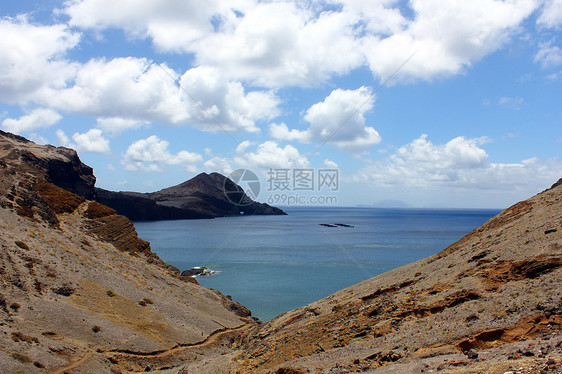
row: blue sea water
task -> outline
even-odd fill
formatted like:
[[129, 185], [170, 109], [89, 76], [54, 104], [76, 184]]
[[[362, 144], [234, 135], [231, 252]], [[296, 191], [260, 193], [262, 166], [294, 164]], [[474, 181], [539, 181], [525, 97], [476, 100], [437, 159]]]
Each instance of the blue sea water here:
[[[152, 249], [166, 262], [183, 270], [198, 266], [205, 266], [218, 272], [215, 276], [197, 278], [203, 286], [217, 289], [250, 309], [254, 316], [266, 321], [282, 313], [302, 306], [366, 279], [439, 252], [498, 213], [497, 210], [380, 209], [376, 208], [306, 207], [285, 208], [288, 216], [250, 216], [230, 217], [207, 220], [190, 220], [143, 222], [134, 222], [140, 237], [151, 242]], [[343, 223], [354, 227], [323, 227], [323, 224]]]

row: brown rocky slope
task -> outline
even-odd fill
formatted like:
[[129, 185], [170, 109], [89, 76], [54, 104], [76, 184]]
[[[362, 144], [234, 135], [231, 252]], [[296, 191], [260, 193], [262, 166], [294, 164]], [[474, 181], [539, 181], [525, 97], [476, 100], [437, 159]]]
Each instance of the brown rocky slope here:
[[[217, 292], [201, 287], [193, 278], [180, 276], [178, 270], [162, 262], [150, 249], [149, 243], [139, 238], [131, 222], [110, 208], [69, 191], [83, 192], [93, 188], [94, 177], [90, 169], [80, 162], [74, 150], [37, 145], [17, 136], [1, 132], [0, 142], [0, 373], [86, 373], [112, 373], [147, 369], [144, 357], [182, 348], [187, 358], [197, 356], [197, 350], [224, 335], [255, 323], [246, 309]], [[64, 189], [55, 185], [57, 170], [65, 170]]]
[[321, 373], [369, 372], [418, 373], [430, 371], [480, 373], [529, 372], [560, 373], [562, 357], [562, 337], [560, 333], [562, 316], [562, 179], [550, 189], [532, 198], [514, 205], [438, 254], [365, 281], [302, 308], [283, 314], [270, 322], [256, 327], [247, 337], [236, 361], [240, 372]]

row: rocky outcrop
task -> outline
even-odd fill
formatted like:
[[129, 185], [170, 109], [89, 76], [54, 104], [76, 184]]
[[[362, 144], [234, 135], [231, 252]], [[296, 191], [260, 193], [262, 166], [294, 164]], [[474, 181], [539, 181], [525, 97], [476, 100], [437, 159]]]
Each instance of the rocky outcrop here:
[[94, 199], [95, 193], [94, 187], [96, 179], [93, 173], [93, 169], [81, 162], [76, 151], [65, 147], [41, 146], [29, 141], [22, 137], [5, 132], [0, 130], [0, 149], [2, 153], [2, 158], [6, 160], [16, 161], [21, 171], [28, 169], [33, 171], [33, 173], [39, 174], [47, 181], [66, 190], [90, 200]]
[[219, 173], [202, 173], [181, 184], [152, 193], [114, 192], [97, 189], [96, 200], [115, 209], [118, 213], [126, 216], [133, 221], [144, 220], [187, 219], [210, 218], [242, 215], [280, 215], [285, 214], [282, 210], [263, 203], [259, 203], [252, 200], [246, 195], [242, 188], [232, 181]]

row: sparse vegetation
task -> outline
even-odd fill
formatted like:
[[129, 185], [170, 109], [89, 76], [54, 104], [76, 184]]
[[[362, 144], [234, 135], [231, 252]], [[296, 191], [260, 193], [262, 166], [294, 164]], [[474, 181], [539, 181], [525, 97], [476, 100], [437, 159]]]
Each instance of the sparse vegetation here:
[[9, 307], [13, 310], [16, 311], [18, 311], [21, 306], [19, 303], [15, 302], [14, 302], [12, 303], [11, 303]]
[[143, 307], [147, 306], [147, 304], [144, 300], [140, 300], [142, 301], [139, 301], [139, 305], [143, 306]]
[[22, 249], [27, 250], [29, 250], [29, 247], [22, 241], [15, 241], [15, 244]]
[[59, 295], [65, 296], [66, 297], [70, 296], [74, 293], [74, 289], [68, 285], [62, 285], [64, 286], [57, 288], [59, 289], [53, 289], [53, 292]]
[[97, 202], [93, 201], [89, 203], [88, 208], [84, 213], [84, 216], [88, 218], [93, 219], [105, 217], [107, 216], [116, 214], [116, 211], [113, 209]]
[[97, 332], [101, 331], [101, 327], [97, 325], [95, 325], [92, 327], [92, 331], [95, 333], [99, 333]]
[[152, 300], [148, 298], [144, 298], [143, 301], [147, 304], [153, 304], [153, 301]]
[[118, 295], [117, 294], [111, 290], [109, 290], [105, 293], [110, 297], [114, 297]]
[[34, 342], [38, 344], [39, 344], [39, 339], [36, 337], [32, 337], [24, 334], [20, 332], [12, 332], [11, 336], [13, 341], [17, 342], [22, 341], [27, 343], [30, 344]]
[[56, 278], [57, 276], [55, 272], [53, 270], [49, 269], [48, 271], [47, 269], [46, 276], [49, 277]]
[[11, 353], [11, 357], [18, 361], [22, 362], [23, 363], [28, 363], [32, 362], [31, 358], [28, 356], [24, 354], [18, 353]]
[[41, 293], [42, 291], [42, 283], [37, 280], [37, 278], [34, 282], [34, 287], [37, 292]]

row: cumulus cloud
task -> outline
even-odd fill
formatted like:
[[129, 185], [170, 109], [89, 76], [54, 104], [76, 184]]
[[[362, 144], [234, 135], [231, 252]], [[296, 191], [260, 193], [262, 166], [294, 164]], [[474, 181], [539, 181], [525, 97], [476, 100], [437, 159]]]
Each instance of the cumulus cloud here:
[[31, 112], [17, 119], [7, 118], [2, 123], [2, 128], [7, 131], [18, 134], [43, 128], [47, 128], [58, 122], [63, 117], [58, 113], [49, 109], [36, 109]]
[[292, 85], [310, 85], [327, 79], [334, 74], [343, 74], [360, 65], [364, 61], [360, 48], [360, 41], [355, 37], [353, 27], [354, 19], [341, 12], [323, 12], [319, 14], [294, 2], [276, 2], [258, 3], [247, 10], [244, 16], [219, 32], [210, 34], [194, 50], [199, 63], [214, 66], [219, 66], [231, 76], [259, 85], [273, 87]]
[[198, 171], [197, 164], [203, 160], [202, 156], [197, 153], [190, 152], [183, 150], [175, 154], [170, 153], [169, 149], [169, 142], [165, 140], [161, 140], [158, 136], [153, 135], [145, 139], [141, 139], [131, 144], [123, 156], [122, 163], [127, 170], [134, 171], [140, 170], [147, 171], [162, 171], [161, 165], [181, 165], [188, 171], [193, 172]]
[[203, 163], [204, 169], [208, 172], [218, 172], [224, 175], [228, 175], [234, 170], [231, 163], [231, 160], [227, 158], [215, 156], [208, 160]]
[[208, 67], [199, 67], [188, 70], [181, 78], [181, 87], [189, 93], [190, 98], [184, 98], [192, 120], [200, 126], [211, 131], [237, 131], [241, 130], [251, 132], [260, 131], [254, 124], [257, 120], [274, 118], [278, 113], [279, 99], [270, 91], [254, 91], [246, 93], [243, 85], [239, 82], [229, 81], [221, 75], [220, 70]]
[[79, 152], [102, 153], [110, 153], [110, 148], [109, 141], [103, 135], [102, 129], [91, 129], [85, 133], [79, 133], [77, 132], [72, 135], [72, 142], [68, 137], [64, 132], [65, 131], [59, 129], [55, 132], [60, 145], [70, 148], [72, 148]]
[[63, 87], [74, 75], [77, 64], [69, 63], [64, 57], [65, 53], [70, 49], [76, 46], [80, 39], [80, 34], [70, 31], [66, 25], [36, 25], [29, 23], [26, 17], [21, 16], [15, 19], [11, 18], [0, 19], [0, 69], [0, 100], [7, 102], [27, 102], [36, 91], [44, 87], [55, 89]]
[[110, 0], [74, 0], [68, 2], [62, 11], [69, 16], [71, 25], [96, 30], [102, 30], [108, 28], [121, 28], [134, 37], [141, 38], [150, 37], [158, 49], [166, 51], [188, 51], [207, 34], [213, 31], [214, 27], [210, 20], [214, 19], [223, 23], [230, 18], [236, 18], [236, 14], [231, 9], [238, 9], [243, 12], [252, 1], [246, 1], [234, 0], [227, 3], [219, 0], [196, 0], [184, 2], [173, 0], [157, 0], [125, 1], [117, 2]]
[[542, 68], [548, 68], [557, 66], [562, 65], [562, 50], [557, 46], [553, 46], [551, 40], [550, 42], [540, 43], [539, 46], [539, 50], [535, 56], [534, 61], [541, 64]]
[[551, 28], [560, 28], [562, 25], [562, 0], [547, 0], [537, 21], [538, 24], [544, 27]]
[[335, 162], [331, 160], [327, 159], [324, 160], [324, 165], [329, 168], [335, 169], [338, 168], [338, 164]]
[[359, 171], [354, 177], [355, 181], [370, 182], [380, 186], [441, 187], [489, 189], [509, 189], [528, 184], [536, 186], [544, 186], [560, 177], [556, 173], [562, 166], [562, 160], [555, 159], [543, 161], [536, 159], [531, 159], [512, 164], [491, 162], [488, 154], [481, 146], [490, 140], [486, 138], [478, 138], [470, 139], [463, 137], [455, 138], [445, 144], [433, 144], [425, 134], [421, 137], [399, 148], [394, 154], [383, 160], [373, 162], [368, 166]]
[[306, 168], [310, 167], [310, 163], [306, 157], [300, 154], [298, 149], [290, 145], [281, 148], [277, 142], [271, 141], [267, 141], [258, 145], [256, 150], [252, 152], [246, 148], [239, 155], [234, 158], [235, 163], [242, 167], [262, 169], [267, 169], [271, 168], [278, 169], [293, 169]]
[[517, 30], [518, 25], [536, 9], [537, 3], [532, 0], [516, 0], [507, 2], [491, 0], [463, 1], [415, 0], [410, 2], [414, 16], [412, 20], [408, 20], [405, 27], [385, 37], [380, 35], [368, 35], [364, 37], [364, 51], [370, 67], [376, 76], [387, 77], [415, 51], [415, 56], [404, 66], [400, 73], [403, 79], [411, 78], [429, 80], [437, 76], [443, 76], [456, 74], [503, 46]]
[[147, 125], [149, 123], [146, 121], [130, 119], [115, 117], [109, 118], [97, 118], [97, 126], [105, 132], [113, 135], [117, 135], [127, 130], [140, 128]]
[[[108, 121], [115, 123], [119, 122], [116, 130], [149, 122], [165, 123], [179, 126], [188, 125], [206, 131], [259, 131], [254, 122], [271, 118], [278, 113], [277, 105], [279, 101], [271, 91], [256, 91], [246, 92], [241, 83], [226, 80], [220, 73], [211, 68], [192, 68], [180, 77], [172, 70], [163, 65], [153, 63], [146, 59], [129, 57], [110, 60], [92, 60], [83, 65], [77, 73], [74, 85], [65, 89], [43, 90], [40, 96], [40, 101], [52, 107], [71, 112], [87, 114], [102, 118], [101, 125]], [[179, 78], [181, 87], [175, 84]]]
[[362, 151], [375, 144], [379, 143], [382, 139], [377, 131], [372, 127], [366, 126], [365, 113], [373, 108], [374, 96], [370, 88], [366, 87], [361, 87], [355, 90], [348, 90], [336, 89], [323, 101], [312, 105], [305, 114], [304, 119], [310, 123], [310, 127], [305, 130], [289, 129], [284, 123], [270, 125], [270, 136], [280, 140], [296, 140], [304, 143], [312, 141], [329, 144], [344, 151], [353, 153]]
[[[402, 77], [429, 80], [436, 76], [456, 74], [480, 59], [500, 48], [515, 34], [520, 23], [537, 9], [539, 3], [533, 0], [517, 0], [507, 1], [485, 0], [464, 1], [416, 0], [407, 4], [383, 0], [370, 1], [352, 0], [328, 1], [329, 9], [318, 3], [306, 4], [301, 2], [240, 0], [231, 2], [211, 1], [194, 1], [180, 4], [173, 1], [146, 0], [134, 2], [121, 2], [118, 6], [108, 0], [77, 0], [67, 4], [64, 12], [69, 15], [73, 26], [100, 30], [116, 27], [124, 30], [134, 37], [150, 39], [159, 50], [167, 51], [193, 53], [199, 65], [219, 67], [228, 77], [270, 87], [315, 84], [367, 64], [376, 77], [386, 78], [416, 50], [416, 56], [401, 70]], [[559, 0], [550, 0], [541, 17], [541, 22], [551, 25], [558, 16], [545, 16], [558, 8]], [[398, 6], [408, 6], [411, 17], [405, 17]]]

